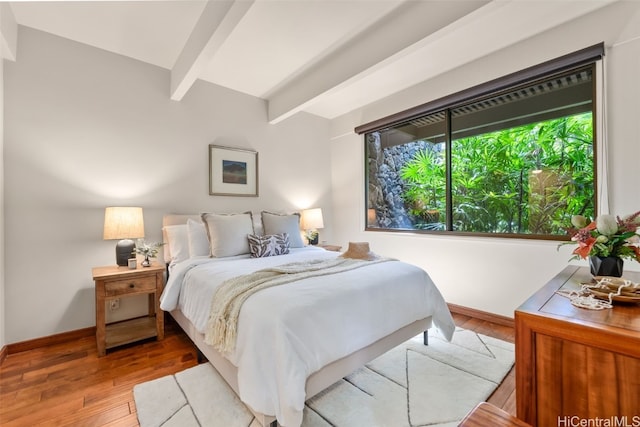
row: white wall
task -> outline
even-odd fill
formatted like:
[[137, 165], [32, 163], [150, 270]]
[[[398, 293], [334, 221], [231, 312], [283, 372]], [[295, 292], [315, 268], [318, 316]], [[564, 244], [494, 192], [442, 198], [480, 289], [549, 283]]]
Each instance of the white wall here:
[[[328, 141], [329, 121], [303, 113], [275, 126], [267, 123], [265, 101], [198, 81], [181, 102], [169, 101], [169, 71], [20, 26], [17, 62], [5, 64], [5, 168], [6, 276], [6, 342], [12, 343], [95, 325], [92, 266], [115, 264], [115, 241], [102, 241], [104, 207], [112, 205], [143, 206], [147, 241], [161, 241], [161, 218], [164, 213], [231, 212], [263, 209], [289, 211], [312, 206], [325, 208], [325, 227], [321, 238], [331, 240], [330, 154]], [[208, 196], [208, 147], [209, 143], [257, 150], [259, 154], [259, 198]], [[122, 310], [136, 310], [122, 301]]]
[[3, 159], [4, 149], [4, 59], [15, 60], [16, 53], [17, 29], [17, 24], [10, 6], [6, 3], [0, 3], [0, 349], [2, 349], [6, 343], [5, 332], [5, 289], [4, 248], [4, 163]]
[[[640, 192], [635, 174], [640, 158], [640, 121], [637, 117], [640, 107], [640, 2], [620, 2], [478, 60], [390, 97], [382, 101], [346, 115], [332, 121], [332, 149], [334, 216], [340, 218], [334, 230], [344, 243], [348, 241], [369, 241], [373, 251], [415, 263], [428, 271], [448, 302], [512, 317], [514, 309], [565, 266], [572, 247], [566, 246], [557, 251], [557, 243], [544, 241], [423, 235], [380, 232], [364, 232], [364, 187], [363, 183], [364, 153], [363, 137], [352, 133], [355, 126], [392, 114], [561, 55], [604, 41], [606, 48], [606, 77], [611, 213], [622, 215], [640, 210]], [[640, 264], [626, 260], [624, 269], [640, 271]], [[509, 36], [494, 28], [496, 38]]]
[[4, 62], [0, 54], [0, 349], [2, 349], [6, 343], [5, 334], [5, 273], [4, 262], [5, 258], [4, 253], [4, 164], [3, 156], [4, 152], [4, 66]]

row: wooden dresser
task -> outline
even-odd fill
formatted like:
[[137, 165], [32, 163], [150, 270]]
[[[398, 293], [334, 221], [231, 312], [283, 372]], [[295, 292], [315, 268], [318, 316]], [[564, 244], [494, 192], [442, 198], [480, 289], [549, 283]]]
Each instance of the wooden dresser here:
[[[611, 425], [640, 425], [640, 304], [615, 304], [613, 308], [598, 311], [574, 307], [566, 297], [556, 293], [558, 289], [568, 290], [579, 289], [581, 283], [591, 281], [591, 276], [588, 268], [569, 266], [561, 272], [517, 309], [515, 313], [516, 341], [516, 393], [517, 417], [534, 426], [606, 425], [602, 424], [588, 424], [608, 419]], [[640, 283], [640, 272], [625, 272], [623, 277]]]

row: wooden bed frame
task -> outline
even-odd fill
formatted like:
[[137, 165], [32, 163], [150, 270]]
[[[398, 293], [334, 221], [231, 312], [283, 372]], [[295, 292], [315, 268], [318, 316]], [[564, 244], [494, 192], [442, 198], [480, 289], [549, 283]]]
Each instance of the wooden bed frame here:
[[[427, 332], [431, 325], [431, 317], [416, 321], [345, 357], [327, 365], [307, 378], [305, 390], [307, 400], [336, 382], [384, 353], [423, 332], [424, 345], [427, 345]], [[237, 367], [211, 346], [207, 345], [204, 341], [204, 334], [198, 332], [193, 324], [184, 316], [180, 310], [169, 312], [176, 321], [208, 360], [234, 391], [238, 395]], [[278, 425], [274, 416], [257, 412], [247, 405], [261, 425], [274, 427]]]
[[[367, 346], [347, 356], [327, 365], [307, 378], [305, 390], [307, 400], [364, 365], [393, 348], [422, 333], [424, 345], [428, 345], [428, 330], [432, 325], [432, 318], [428, 317], [411, 323]], [[237, 367], [224, 357], [213, 347], [204, 342], [204, 334], [200, 333], [179, 309], [169, 312], [175, 320], [197, 347], [234, 391], [238, 395]], [[163, 220], [163, 226], [169, 225], [184, 224], [189, 218], [200, 220], [199, 215], [164, 215]], [[275, 415], [260, 413], [247, 405], [258, 421], [263, 426], [278, 427]]]

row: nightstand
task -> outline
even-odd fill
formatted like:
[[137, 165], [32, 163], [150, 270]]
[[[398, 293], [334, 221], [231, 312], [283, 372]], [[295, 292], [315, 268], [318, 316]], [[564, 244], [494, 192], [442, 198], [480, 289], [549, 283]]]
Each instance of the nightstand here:
[[[104, 356], [107, 349], [156, 336], [158, 340], [164, 339], [164, 316], [159, 307], [160, 296], [164, 286], [164, 276], [165, 266], [157, 264], [147, 267], [139, 267], [133, 270], [126, 267], [110, 266], [96, 267], [91, 270], [95, 284], [96, 330], [97, 347], [99, 356]], [[112, 323], [107, 325], [105, 321], [105, 303], [110, 300], [144, 294], [148, 295], [148, 316], [141, 317]]]
[[334, 251], [338, 252], [341, 250], [341, 246], [337, 245], [325, 244], [320, 244], [316, 246], [324, 249], [328, 251]]

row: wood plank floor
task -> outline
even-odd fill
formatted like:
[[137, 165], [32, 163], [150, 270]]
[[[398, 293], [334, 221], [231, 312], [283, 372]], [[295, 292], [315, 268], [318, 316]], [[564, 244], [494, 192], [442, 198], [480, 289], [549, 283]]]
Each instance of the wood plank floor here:
[[[98, 358], [95, 340], [92, 336], [69, 343], [49, 346], [7, 356], [0, 369], [0, 423], [3, 427], [18, 426], [113, 426], [123, 427], [138, 426], [132, 389], [135, 384], [178, 372], [197, 364], [197, 351], [185, 334], [171, 321], [167, 321], [165, 339], [161, 341], [152, 340], [109, 352], [106, 357]], [[454, 313], [454, 318], [458, 326], [511, 342], [515, 339], [515, 329]], [[513, 369], [488, 401], [510, 413], [515, 414], [515, 378]]]

